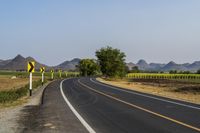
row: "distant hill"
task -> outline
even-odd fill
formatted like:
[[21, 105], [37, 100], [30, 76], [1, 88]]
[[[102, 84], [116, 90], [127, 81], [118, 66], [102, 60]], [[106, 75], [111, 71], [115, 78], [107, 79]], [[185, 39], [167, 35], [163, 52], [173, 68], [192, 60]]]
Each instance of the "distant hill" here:
[[131, 62], [128, 63], [126, 63], [126, 65], [129, 69], [130, 70], [137, 65]]
[[31, 61], [35, 61], [36, 65], [35, 63], [35, 69], [40, 70], [38, 69], [42, 66], [44, 66], [48, 69], [49, 68], [51, 68], [47, 66], [38, 62], [33, 58], [32, 57], [28, 57], [26, 58], [20, 55], [18, 55], [14, 58], [9, 60], [7, 60], [0, 62], [0, 69], [3, 70], [9, 70], [22, 71], [26, 71], [27, 69], [27, 62]]
[[26, 60], [23, 56], [19, 55], [16, 56], [16, 57], [9, 62], [3, 66], [3, 69], [14, 70], [25, 70], [26, 69], [25, 66]]
[[78, 65], [81, 59], [77, 58], [75, 58], [70, 61], [66, 61], [62, 63], [57, 66], [53, 67], [56, 69], [69, 70], [75, 70], [77, 65]]
[[187, 68], [190, 70], [195, 71], [199, 69], [200, 69], [200, 61], [195, 61], [195, 62], [189, 65], [187, 65]]
[[[143, 60], [139, 60], [135, 66], [139, 66], [137, 67], [141, 70], [150, 71], [168, 71], [173, 70], [184, 71], [188, 71], [195, 72], [200, 69], [200, 61], [195, 61], [194, 63], [190, 64], [191, 63], [178, 64], [172, 61], [166, 64], [156, 63], [152, 63], [148, 64], [145, 60], [141, 59]], [[128, 68], [129, 66], [130, 71], [132, 67], [130, 67], [131, 65], [129, 64], [135, 64], [131, 62], [129, 63], [127, 63]]]
[[165, 66], [165, 64], [157, 63], [150, 63], [149, 66], [149, 70], [150, 70], [154, 71], [159, 70]]
[[181, 70], [186, 71], [187, 69], [187, 68], [180, 64], [176, 64], [176, 63], [172, 61], [167, 64], [162, 68], [160, 69], [164, 71], [177, 70]]
[[70, 70], [75, 70], [76, 68], [76, 64], [77, 66], [80, 61], [80, 59], [78, 58], [74, 58], [74, 59], [70, 61], [66, 61], [62, 63], [57, 66], [48, 66], [44, 64], [40, 63], [37, 61], [32, 57], [28, 57], [26, 58], [19, 54], [15, 58], [7, 60], [0, 60], [0, 70], [5, 70], [22, 71], [26, 71], [27, 69], [27, 62], [31, 61], [35, 61], [35, 69], [37, 70], [41, 69], [39, 68], [43, 66], [47, 69], [45, 70], [49, 70], [53, 68], [55, 69]]
[[138, 61], [136, 65], [138, 66], [140, 70], [148, 70], [149, 68], [149, 64], [144, 60], [142, 59]]
[[0, 60], [0, 69], [1, 67], [2, 66], [3, 66], [7, 64], [12, 60], [10, 59], [8, 60]]
[[[46, 67], [46, 70], [49, 70], [53, 68], [59, 70], [57, 69], [68, 70], [66, 71], [72, 70], [76, 70], [76, 66], [78, 65], [81, 59], [77, 58], [75, 58], [69, 61], [65, 61], [62, 63], [56, 66], [48, 66], [37, 61], [32, 57], [24, 57], [19, 54], [15, 58], [11, 59], [5, 60], [0, 59], [0, 70], [7, 70], [22, 71], [26, 71], [27, 69], [27, 62], [30, 61], [35, 61], [36, 63], [36, 70], [40, 70], [38, 69], [42, 66]], [[136, 64], [131, 62], [127, 63], [126, 64], [130, 71], [133, 67], [138, 66], [138, 67], [140, 70], [149, 71], [168, 71], [172, 70], [185, 71], [190, 71], [195, 72], [200, 69], [200, 61], [196, 61], [190, 64], [191, 63], [178, 64], [172, 61], [166, 64], [156, 63], [150, 63], [148, 64], [144, 59], [140, 59]]]

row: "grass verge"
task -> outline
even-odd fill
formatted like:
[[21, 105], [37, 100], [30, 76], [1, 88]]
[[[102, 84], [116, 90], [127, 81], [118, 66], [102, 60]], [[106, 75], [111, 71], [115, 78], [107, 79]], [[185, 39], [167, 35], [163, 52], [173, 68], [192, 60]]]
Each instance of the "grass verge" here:
[[[0, 106], [2, 107], [6, 107], [14, 105], [17, 105], [26, 101], [27, 97], [24, 96], [28, 96], [29, 88], [29, 84], [26, 85], [17, 89], [6, 90], [4, 91], [0, 91]], [[41, 85], [41, 80], [36, 80], [38, 81], [33, 81], [33, 87], [34, 89]], [[45, 82], [47, 82], [46, 80]]]
[[200, 85], [198, 84], [185, 83], [173, 81], [162, 81], [164, 80], [157, 82], [158, 81], [153, 82], [155, 81], [138, 81], [140, 80], [135, 81], [126, 79], [113, 79], [97, 78], [98, 81], [115, 86], [136, 91], [160, 96], [175, 99], [185, 101], [193, 103], [200, 104]]

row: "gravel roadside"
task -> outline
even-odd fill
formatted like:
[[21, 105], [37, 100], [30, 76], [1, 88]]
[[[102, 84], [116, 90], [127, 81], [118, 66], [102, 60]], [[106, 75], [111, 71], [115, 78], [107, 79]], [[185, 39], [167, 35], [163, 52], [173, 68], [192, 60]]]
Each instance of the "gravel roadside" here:
[[23, 115], [24, 115], [22, 110], [26, 107], [31, 106], [36, 106], [40, 104], [42, 100], [41, 98], [42, 98], [43, 91], [45, 88], [49, 83], [47, 83], [43, 86], [41, 86], [34, 90], [31, 98], [28, 98], [28, 101], [25, 103], [24, 104], [13, 107], [6, 108], [0, 109], [0, 133], [18, 133], [20, 132], [25, 128], [18, 122], [22, 116]]

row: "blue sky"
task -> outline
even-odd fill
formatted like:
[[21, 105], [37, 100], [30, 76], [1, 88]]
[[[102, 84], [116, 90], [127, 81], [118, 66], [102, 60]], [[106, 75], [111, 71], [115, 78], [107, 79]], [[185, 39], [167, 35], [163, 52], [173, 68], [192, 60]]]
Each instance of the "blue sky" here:
[[50, 65], [55, 65], [60, 63], [65, 60], [69, 60], [75, 57], [84, 58], [95, 58], [95, 51], [100, 48], [108, 45], [117, 48], [126, 53], [127, 57], [126, 58], [127, 62], [136, 62], [140, 59], [144, 59], [148, 62], [157, 62], [166, 63], [172, 60], [178, 63], [191, 62], [196, 60], [200, 60], [200, 51], [200, 1], [198, 0], [113, 0], [31, 0], [0, 0], [0, 59], [12, 58], [18, 54], [22, 54], [24, 56], [32, 56], [41, 62]]

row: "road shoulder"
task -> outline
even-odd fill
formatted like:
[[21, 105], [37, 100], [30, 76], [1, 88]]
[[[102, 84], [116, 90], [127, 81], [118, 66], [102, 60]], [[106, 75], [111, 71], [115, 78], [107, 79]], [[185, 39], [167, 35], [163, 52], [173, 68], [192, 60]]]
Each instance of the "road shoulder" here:
[[[85, 133], [89, 132], [86, 129], [77, 118], [70, 109], [68, 105], [65, 102], [61, 94], [60, 89], [60, 84], [61, 80], [56, 80], [48, 85], [44, 90], [42, 100], [43, 100], [42, 104], [38, 105], [34, 106], [36, 105], [26, 106], [22, 111], [21, 120], [18, 122], [20, 123], [22, 128], [22, 132], [27, 133], [55, 133], [61, 133], [65, 132], [72, 133]], [[66, 87], [62, 89], [67, 89]]]
[[171, 91], [165, 87], [156, 87], [152, 86], [144, 85], [137, 83], [131, 83], [124, 81], [108, 81], [104, 79], [100, 78], [97, 78], [96, 80], [102, 83], [103, 83], [114, 86], [129, 90], [134, 90], [132, 91], [140, 92], [148, 94], [153, 94], [151, 95], [159, 96], [172, 99], [181, 101], [191, 103], [198, 104], [200, 103], [200, 99], [198, 94], [194, 95], [193, 93], [191, 96], [191, 94], [175, 92]]
[[27, 106], [35, 106], [40, 104], [41, 102], [42, 95], [45, 88], [50, 82], [49, 82], [44, 85], [45, 86], [40, 86], [36, 89], [34, 89], [33, 94], [31, 98], [29, 97], [26, 102], [20, 105], [4, 108], [0, 109], [0, 126], [1, 124], [0, 132], [5, 133], [14, 133], [21, 132], [22, 130], [22, 128], [18, 122], [21, 118], [22, 110]]

